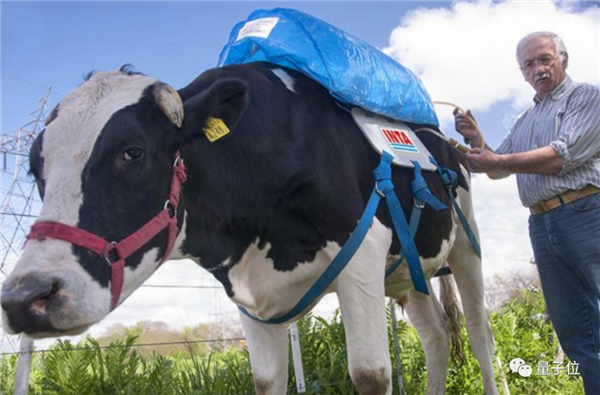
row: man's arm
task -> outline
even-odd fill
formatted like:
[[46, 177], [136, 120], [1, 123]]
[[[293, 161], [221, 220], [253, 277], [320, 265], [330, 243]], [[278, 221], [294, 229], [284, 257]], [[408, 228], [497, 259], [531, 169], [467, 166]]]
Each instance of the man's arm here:
[[548, 146], [524, 152], [517, 153], [497, 154], [488, 145], [483, 142], [482, 137], [475, 126], [470, 111], [464, 113], [454, 112], [457, 131], [469, 140], [469, 144], [473, 147], [470, 152], [466, 154], [471, 172], [486, 173], [492, 179], [500, 179], [514, 173], [543, 174], [557, 174], [563, 169], [564, 163], [563, 157], [553, 148]]
[[467, 155], [467, 160], [472, 171], [477, 172], [486, 172], [490, 178], [494, 179], [501, 178], [513, 173], [543, 174], [548, 175], [553, 174], [557, 174], [563, 169], [563, 158], [551, 147], [547, 146], [533, 150], [524, 152], [500, 155], [495, 153], [490, 149], [473, 148]]

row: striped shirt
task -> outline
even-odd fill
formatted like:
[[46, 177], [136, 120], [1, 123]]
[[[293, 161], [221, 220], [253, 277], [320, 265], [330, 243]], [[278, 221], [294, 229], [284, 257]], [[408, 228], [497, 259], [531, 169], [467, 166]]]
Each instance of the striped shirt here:
[[547, 146], [551, 147], [563, 158], [563, 169], [559, 174], [553, 175], [527, 174], [520, 173], [516, 175], [520, 198], [524, 206], [528, 207], [570, 190], [578, 190], [590, 184], [600, 188], [600, 89], [596, 86], [584, 83], [575, 83], [568, 77], [542, 100], [536, 94], [534, 105], [518, 117], [510, 131], [495, 152], [499, 154], [519, 153]]

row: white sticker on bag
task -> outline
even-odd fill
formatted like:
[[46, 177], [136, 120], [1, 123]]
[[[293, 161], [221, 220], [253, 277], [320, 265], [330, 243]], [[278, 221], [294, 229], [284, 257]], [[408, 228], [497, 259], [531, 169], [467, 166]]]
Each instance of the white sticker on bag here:
[[251, 37], [268, 38], [271, 32], [278, 22], [280, 18], [276, 17], [266, 17], [247, 22], [240, 30], [237, 37], [236, 41], [239, 41], [247, 37]]

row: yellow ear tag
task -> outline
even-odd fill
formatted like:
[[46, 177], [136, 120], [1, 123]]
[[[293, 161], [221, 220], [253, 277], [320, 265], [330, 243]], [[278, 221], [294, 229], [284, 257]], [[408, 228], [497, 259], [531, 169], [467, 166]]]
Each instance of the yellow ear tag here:
[[230, 133], [229, 129], [223, 121], [222, 119], [216, 118], [208, 117], [204, 131], [206, 136], [211, 143], [226, 135]]

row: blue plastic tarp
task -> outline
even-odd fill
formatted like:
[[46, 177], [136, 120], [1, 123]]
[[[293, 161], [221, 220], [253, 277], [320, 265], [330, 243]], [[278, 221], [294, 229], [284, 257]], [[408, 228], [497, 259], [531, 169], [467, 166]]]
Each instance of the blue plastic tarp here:
[[221, 52], [218, 65], [241, 64], [258, 61], [264, 61], [297, 70], [307, 75], [326, 87], [335, 98], [343, 102], [401, 121], [440, 126], [430, 97], [421, 81], [414, 73], [374, 47], [331, 25], [307, 14], [289, 9], [278, 8], [271, 10], [257, 10], [250, 15], [247, 20], [237, 24], [232, 31], [228, 42]]

